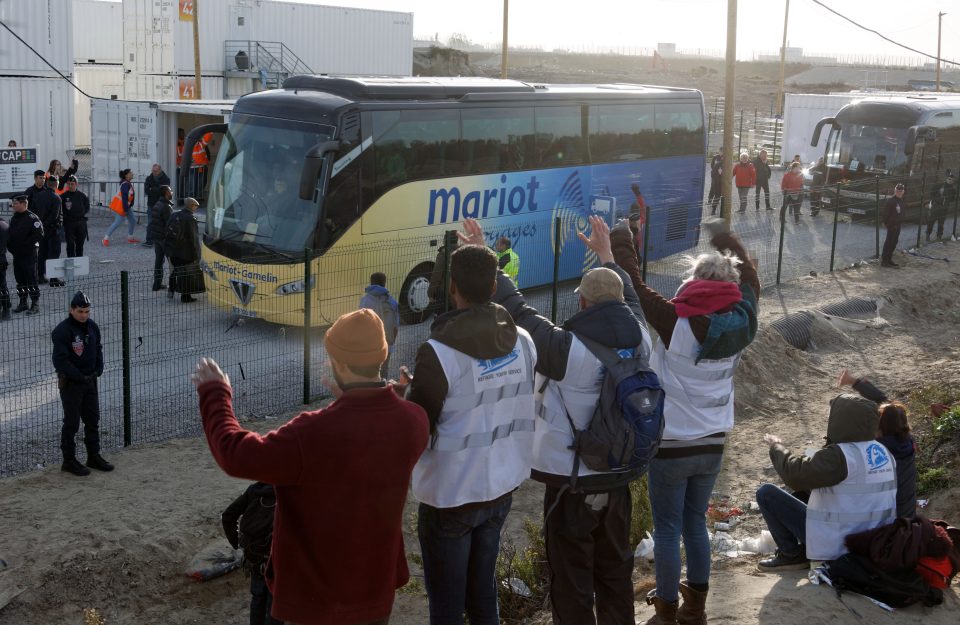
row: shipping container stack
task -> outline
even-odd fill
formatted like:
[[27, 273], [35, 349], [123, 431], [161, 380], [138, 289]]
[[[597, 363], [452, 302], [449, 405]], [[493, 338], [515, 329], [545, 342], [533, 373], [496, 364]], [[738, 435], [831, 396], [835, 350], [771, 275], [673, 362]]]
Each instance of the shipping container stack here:
[[[122, 4], [103, 0], [73, 0], [73, 17], [72, 21], [74, 60], [73, 76], [75, 84], [84, 92], [95, 98], [120, 99], [124, 98], [123, 35], [123, 23]], [[81, 164], [81, 176], [89, 173], [89, 150], [91, 143], [90, 99], [78, 91], [75, 94], [75, 142]]]
[[37, 147], [37, 168], [45, 169], [51, 159], [66, 160], [74, 147], [74, 95], [72, 86], [39, 58], [36, 52], [68, 78], [73, 72], [73, 32], [71, 26], [72, 0], [5, 0], [0, 3], [0, 19], [29, 45], [22, 43], [4, 29], [0, 29], [0, 139], [4, 148], [12, 139], [19, 147]]

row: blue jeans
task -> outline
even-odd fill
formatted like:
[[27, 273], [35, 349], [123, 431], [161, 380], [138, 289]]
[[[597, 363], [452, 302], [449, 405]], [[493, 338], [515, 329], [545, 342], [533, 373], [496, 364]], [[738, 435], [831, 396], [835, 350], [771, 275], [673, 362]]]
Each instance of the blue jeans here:
[[782, 555], [786, 557], [797, 556], [802, 550], [805, 543], [805, 524], [807, 505], [801, 501], [775, 485], [765, 483], [757, 490], [756, 499], [767, 526]]
[[421, 503], [419, 507], [418, 535], [422, 553], [425, 584], [429, 602], [430, 625], [463, 625], [465, 611], [470, 625], [499, 625], [495, 571], [502, 527], [512, 504], [512, 494], [493, 505], [464, 511], [454, 509], [440, 509]]
[[123, 223], [125, 218], [128, 223], [128, 236], [132, 238], [135, 228], [136, 222], [136, 218], [132, 209], [127, 212], [125, 216], [118, 214], [115, 215], [114, 220], [109, 227], [105, 235], [105, 238], [109, 238], [114, 231]]
[[275, 619], [270, 615], [272, 604], [272, 595], [267, 586], [263, 575], [256, 573], [251, 573], [250, 586], [251, 599], [250, 606], [250, 625], [281, 625], [281, 621]]
[[708, 584], [710, 575], [711, 553], [705, 516], [713, 488], [722, 463], [722, 454], [702, 454], [688, 457], [651, 460], [648, 476], [648, 488], [654, 525], [654, 547], [657, 596], [668, 602], [677, 601], [681, 576], [680, 539], [682, 535], [687, 557], [687, 580], [696, 584]]

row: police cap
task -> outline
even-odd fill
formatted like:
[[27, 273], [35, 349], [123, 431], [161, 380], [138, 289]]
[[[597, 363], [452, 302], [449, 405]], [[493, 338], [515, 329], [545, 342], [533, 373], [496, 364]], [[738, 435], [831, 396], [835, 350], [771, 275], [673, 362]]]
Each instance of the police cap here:
[[65, 178], [65, 181], [68, 183], [72, 182], [77, 183], [77, 179], [75, 175], [70, 175]]
[[12, 197], [12, 200], [19, 203], [24, 203], [28, 202], [28, 196], [27, 196], [23, 194], [19, 194]]
[[91, 306], [90, 300], [82, 290], [78, 290], [73, 297], [70, 304], [71, 308], [87, 308]]

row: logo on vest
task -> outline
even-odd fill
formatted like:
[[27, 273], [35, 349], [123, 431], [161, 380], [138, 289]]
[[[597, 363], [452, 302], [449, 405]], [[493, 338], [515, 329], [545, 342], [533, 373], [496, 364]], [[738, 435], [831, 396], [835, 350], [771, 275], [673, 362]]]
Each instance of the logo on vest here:
[[519, 347], [502, 357], [491, 359], [475, 359], [473, 365], [474, 382], [476, 390], [481, 391], [490, 388], [494, 388], [509, 384], [519, 383], [523, 380], [526, 367]]
[[76, 335], [71, 345], [73, 351], [78, 357], [83, 355], [84, 350], [84, 343], [83, 338], [78, 335]]
[[519, 350], [515, 349], [505, 356], [493, 359], [477, 359], [477, 365], [484, 375], [496, 372], [506, 367], [519, 358]]
[[887, 451], [883, 445], [876, 443], [871, 443], [866, 450], [866, 461], [870, 469], [874, 471], [880, 469], [889, 464], [890, 459]]

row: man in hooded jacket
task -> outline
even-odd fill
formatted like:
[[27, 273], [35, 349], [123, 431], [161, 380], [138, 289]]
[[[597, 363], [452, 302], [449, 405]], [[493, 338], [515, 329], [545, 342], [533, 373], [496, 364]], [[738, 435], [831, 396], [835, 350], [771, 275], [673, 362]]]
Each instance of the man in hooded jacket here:
[[769, 572], [807, 568], [810, 560], [832, 560], [848, 552], [843, 540], [848, 535], [891, 523], [896, 517], [896, 499], [897, 479], [896, 462], [885, 446], [875, 440], [879, 421], [876, 402], [851, 394], [840, 394], [831, 401], [825, 446], [810, 457], [794, 454], [784, 446], [779, 438], [768, 433], [764, 436], [774, 468], [787, 487], [797, 491], [811, 490], [809, 503], [805, 504], [777, 486], [765, 484], [758, 489], [756, 498], [767, 525], [777, 545], [776, 556], [759, 562], [758, 569]]

